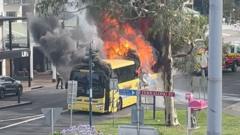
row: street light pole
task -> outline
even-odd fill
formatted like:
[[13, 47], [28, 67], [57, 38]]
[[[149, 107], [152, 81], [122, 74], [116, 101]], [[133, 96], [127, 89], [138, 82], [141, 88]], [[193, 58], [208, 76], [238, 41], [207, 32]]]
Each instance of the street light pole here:
[[93, 67], [92, 58], [92, 43], [90, 43], [89, 56], [89, 124], [91, 128], [92, 126], [92, 65]]
[[223, 0], [210, 0], [210, 4], [209, 25], [209, 55], [208, 78], [208, 109], [208, 124], [207, 135], [221, 135], [222, 131], [222, 24]]
[[[13, 21], [9, 20], [9, 38], [8, 36], [9, 40], [9, 50], [12, 51], [12, 22]], [[10, 77], [13, 77], [13, 71], [12, 62], [13, 62], [11, 57], [10, 59]]]

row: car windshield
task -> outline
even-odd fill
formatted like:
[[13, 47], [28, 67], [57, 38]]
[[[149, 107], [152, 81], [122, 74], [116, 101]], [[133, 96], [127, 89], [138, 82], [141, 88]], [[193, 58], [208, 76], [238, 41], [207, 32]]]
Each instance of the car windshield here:
[[[70, 80], [74, 80], [78, 81], [78, 87], [77, 96], [87, 96], [88, 98], [89, 94], [89, 72], [87, 71], [73, 71], [71, 74]], [[93, 77], [92, 86], [93, 94], [93, 98], [102, 98], [104, 95], [103, 86], [100, 80], [101, 80], [101, 78], [99, 74], [95, 72], [93, 72], [92, 79]]]

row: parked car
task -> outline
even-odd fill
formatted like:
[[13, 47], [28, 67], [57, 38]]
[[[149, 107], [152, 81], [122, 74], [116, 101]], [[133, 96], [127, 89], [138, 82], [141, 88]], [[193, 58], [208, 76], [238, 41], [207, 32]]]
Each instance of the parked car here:
[[1, 99], [5, 97], [5, 95], [12, 94], [18, 95], [18, 91], [20, 95], [22, 95], [23, 89], [23, 85], [22, 87], [21, 81], [19, 81], [7, 76], [0, 76], [0, 99]]

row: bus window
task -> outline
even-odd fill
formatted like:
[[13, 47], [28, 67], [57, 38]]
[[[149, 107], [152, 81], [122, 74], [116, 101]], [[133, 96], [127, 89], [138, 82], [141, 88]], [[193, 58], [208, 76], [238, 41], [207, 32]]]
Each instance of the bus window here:
[[231, 53], [235, 53], [234, 50], [234, 46], [230, 46], [230, 51]]
[[[71, 74], [71, 76], [70, 80], [75, 80], [79, 83], [78, 84], [77, 96], [89, 96], [89, 72], [87, 71], [73, 71]], [[104, 96], [104, 92], [103, 85], [101, 80], [101, 76], [95, 72], [94, 71], [92, 75], [93, 79], [92, 82], [93, 98], [102, 98]]]
[[116, 69], [114, 69], [114, 72], [117, 76], [119, 84], [120, 83], [135, 79], [137, 77], [135, 69], [135, 65], [131, 65], [131, 66], [124, 67]]
[[238, 45], [237, 49], [237, 53], [240, 53], [240, 47]]

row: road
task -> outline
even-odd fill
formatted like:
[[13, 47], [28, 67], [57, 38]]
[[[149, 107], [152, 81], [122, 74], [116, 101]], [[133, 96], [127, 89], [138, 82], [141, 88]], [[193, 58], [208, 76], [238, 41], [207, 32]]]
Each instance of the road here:
[[[58, 107], [63, 107], [66, 111], [66, 90], [57, 90], [54, 88], [50, 88], [46, 87], [46, 88], [39, 89], [24, 93], [22, 99], [23, 100], [31, 100], [33, 103], [30, 105], [21, 106], [17, 107], [0, 110], [0, 128], [6, 126], [27, 120], [35, 119], [36, 118], [41, 114], [41, 108]], [[29, 122], [25, 123], [12, 127], [4, 129], [0, 129], [0, 135], [46, 135], [52, 130], [46, 125], [44, 125], [44, 118], [42, 118]], [[65, 111], [57, 122], [55, 126], [55, 130], [60, 130], [69, 126], [70, 120], [69, 112]], [[83, 124], [87, 124], [88, 122], [88, 113], [83, 113], [75, 112], [73, 116], [74, 122], [73, 120], [73, 125]], [[104, 119], [109, 119], [113, 118], [113, 114], [104, 114], [102, 115], [98, 114], [94, 114], [93, 118], [94, 122], [93, 123], [100, 121]], [[119, 112], [114, 115], [115, 117], [120, 116], [128, 115], [130, 111], [130, 107]], [[14, 100], [17, 98], [15, 97], [8, 97], [4, 100]], [[28, 117], [24, 119], [18, 119], [23, 117]], [[17, 120], [10, 120], [12, 119], [16, 119], [17, 117]], [[33, 116], [35, 117], [30, 117]]]
[[[31, 100], [33, 103], [29, 105], [5, 109], [0, 110], [0, 130], [0, 135], [48, 135], [50, 131], [50, 127], [44, 125], [44, 118], [39, 117], [41, 113], [41, 108], [56, 107], [61, 107], [66, 108], [66, 90], [57, 90], [52, 87], [45, 87], [43, 88], [24, 93], [22, 100]], [[240, 72], [235, 73], [227, 72], [223, 74], [223, 99], [224, 107], [240, 102]], [[60, 130], [69, 126], [70, 121], [69, 118], [69, 112], [64, 112], [55, 126], [55, 130]], [[73, 116], [74, 121], [73, 122], [74, 125], [83, 124], [88, 124], [88, 113], [83, 113], [75, 112]], [[112, 114], [105, 114], [101, 115], [97, 114], [94, 114], [94, 123], [103, 120], [110, 119], [114, 116]], [[130, 114], [130, 108], [127, 108], [119, 112], [114, 115], [116, 117], [124, 116]], [[15, 126], [4, 129], [1, 129], [1, 127], [7, 126], [13, 124], [20, 122], [24, 122], [26, 120], [32, 120], [33, 118], [40, 118], [29, 122], [28, 122]], [[183, 81], [187, 82], [187, 79], [181, 78], [180, 82], [175, 83], [175, 87]], [[9, 97], [4, 100], [15, 100], [17, 97]], [[28, 118], [22, 119], [18, 119], [24, 117]], [[183, 94], [186, 91], [182, 91]], [[34, 117], [28, 117], [33, 115]], [[10, 120], [15, 119], [17, 120]]]

